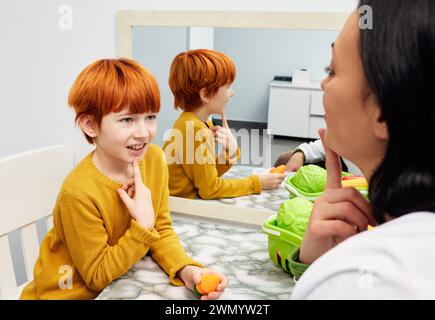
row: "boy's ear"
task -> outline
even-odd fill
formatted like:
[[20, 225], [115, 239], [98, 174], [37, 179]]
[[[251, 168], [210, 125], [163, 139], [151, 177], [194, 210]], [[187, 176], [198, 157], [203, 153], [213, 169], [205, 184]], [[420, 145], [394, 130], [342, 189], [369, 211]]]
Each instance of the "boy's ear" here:
[[95, 120], [95, 117], [92, 115], [82, 114], [77, 120], [77, 121], [81, 128], [83, 132], [87, 135], [92, 138], [96, 138], [98, 134], [98, 126]]
[[199, 94], [201, 99], [204, 103], [208, 103], [210, 101], [210, 97], [208, 93], [206, 88], [202, 88], [201, 90], [200, 88]]

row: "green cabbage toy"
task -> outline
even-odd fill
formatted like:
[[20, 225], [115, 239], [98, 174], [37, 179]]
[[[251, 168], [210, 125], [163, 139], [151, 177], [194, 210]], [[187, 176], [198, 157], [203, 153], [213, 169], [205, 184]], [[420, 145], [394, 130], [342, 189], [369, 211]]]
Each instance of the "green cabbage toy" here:
[[292, 184], [297, 187], [298, 190], [307, 193], [314, 193], [323, 192], [326, 184], [327, 174], [326, 170], [320, 166], [314, 165], [307, 165], [301, 167], [291, 179]]
[[292, 199], [287, 200], [279, 207], [277, 215], [277, 226], [288, 231], [296, 234], [303, 237], [309, 221], [313, 207], [313, 204], [309, 201], [305, 199], [297, 197]]
[[[310, 201], [313, 201], [323, 193], [326, 183], [327, 177], [327, 173], [325, 169], [321, 167], [316, 165], [312, 164], [300, 167], [298, 171], [292, 176], [290, 175], [286, 178], [285, 182], [285, 186], [289, 193], [289, 198], [301, 197]], [[348, 173], [342, 171], [342, 176], [346, 176], [351, 175]]]

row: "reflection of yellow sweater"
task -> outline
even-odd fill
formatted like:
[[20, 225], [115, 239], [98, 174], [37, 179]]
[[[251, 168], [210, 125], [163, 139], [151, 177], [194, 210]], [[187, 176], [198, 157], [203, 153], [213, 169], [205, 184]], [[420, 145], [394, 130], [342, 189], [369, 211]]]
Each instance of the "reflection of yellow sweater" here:
[[[21, 299], [93, 299], [109, 284], [124, 274], [137, 262], [150, 251], [154, 260], [167, 272], [173, 285], [183, 285], [182, 281], [175, 274], [183, 267], [189, 264], [200, 266], [185, 253], [173, 228], [168, 205], [168, 170], [162, 150], [154, 145], [150, 145], [140, 166], [144, 184], [151, 190], [153, 205], [156, 217], [155, 228], [149, 231], [141, 227], [131, 216], [116, 191], [121, 185], [102, 174], [91, 161], [92, 153], [85, 157], [66, 178], [59, 194], [53, 213], [54, 226], [46, 236], [41, 244], [39, 257], [34, 268], [34, 279], [22, 292]], [[68, 279], [72, 273], [72, 282]]]
[[198, 196], [204, 199], [215, 199], [229, 197], [235, 197], [249, 195], [255, 193], [261, 193], [261, 185], [258, 176], [251, 176], [246, 178], [236, 179], [226, 179], [220, 178], [223, 174], [231, 168], [231, 164], [227, 156], [226, 163], [219, 163], [215, 151], [215, 144], [212, 131], [209, 129], [212, 125], [211, 121], [204, 123], [192, 112], [183, 112], [175, 122], [171, 134], [171, 139], [166, 142], [164, 147], [169, 169], [169, 188], [171, 196], [177, 196], [187, 198], [195, 198]]

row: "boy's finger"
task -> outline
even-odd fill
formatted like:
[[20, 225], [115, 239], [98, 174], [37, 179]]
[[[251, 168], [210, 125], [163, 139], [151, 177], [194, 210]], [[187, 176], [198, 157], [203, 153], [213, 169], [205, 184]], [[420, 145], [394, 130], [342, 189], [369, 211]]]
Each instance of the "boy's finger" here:
[[118, 194], [121, 199], [128, 209], [130, 210], [131, 201], [132, 201], [131, 199], [128, 195], [126, 191], [121, 188], [120, 187], [117, 191]]
[[327, 146], [325, 142], [325, 129], [322, 128], [318, 130], [319, 135], [321, 139], [324, 148], [325, 154], [325, 159], [327, 174], [327, 179], [325, 189], [336, 189], [342, 187], [341, 178], [341, 163], [340, 158], [337, 153], [336, 153]]
[[222, 122], [222, 127], [227, 128], [229, 128], [228, 123], [226, 117], [224, 113], [221, 114]]
[[193, 275], [192, 279], [195, 284], [197, 284], [201, 282], [201, 274], [197, 274], [197, 273]]
[[207, 295], [207, 300], [212, 299], [210, 300], [214, 300], [218, 299], [221, 293], [220, 292], [212, 291], [213, 292], [209, 292]]
[[133, 198], [135, 194], [135, 190], [134, 186], [132, 187], [130, 187], [127, 191], [127, 192], [131, 199], [132, 198]]
[[134, 178], [132, 178], [128, 179], [123, 185], [122, 188], [127, 191], [130, 187], [134, 185]]
[[220, 275], [221, 276], [221, 280], [217, 288], [217, 291], [222, 291], [227, 287], [228, 283], [228, 279], [224, 276]]
[[134, 180], [136, 185], [140, 185], [142, 182], [142, 180], [139, 165], [139, 158], [135, 158], [133, 162]]

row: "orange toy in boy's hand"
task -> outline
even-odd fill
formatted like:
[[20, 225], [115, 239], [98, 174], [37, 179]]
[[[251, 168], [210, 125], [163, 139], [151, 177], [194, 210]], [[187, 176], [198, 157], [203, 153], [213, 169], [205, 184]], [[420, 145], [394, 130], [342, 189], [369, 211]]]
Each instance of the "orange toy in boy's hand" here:
[[217, 274], [203, 274], [200, 283], [194, 285], [194, 292], [200, 296], [208, 294], [209, 292], [216, 291], [221, 279], [220, 278]]
[[286, 167], [285, 165], [281, 165], [279, 166], [271, 169], [271, 173], [279, 173], [281, 174], [285, 172]]

